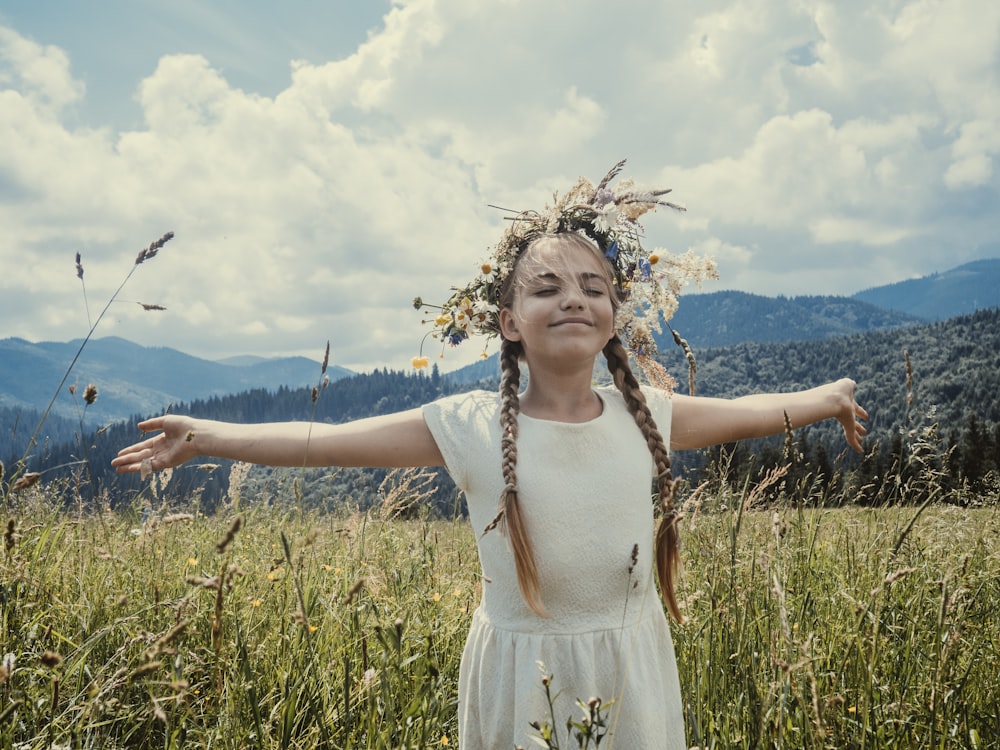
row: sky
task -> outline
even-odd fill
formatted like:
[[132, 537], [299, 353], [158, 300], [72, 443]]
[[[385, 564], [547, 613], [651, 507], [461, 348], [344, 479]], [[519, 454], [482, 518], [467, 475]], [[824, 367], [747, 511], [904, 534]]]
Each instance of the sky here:
[[[619, 158], [639, 185], [670, 189], [686, 213], [663, 210], [644, 218], [646, 247], [711, 255], [721, 278], [689, 293], [734, 289], [767, 295], [848, 294], [1000, 255], [1000, 4], [993, 0], [486, 0], [285, 0], [102, 0], [1, 0], [0, 23], [0, 335], [47, 342], [82, 338], [129, 272], [133, 272], [94, 332], [207, 357], [306, 355], [318, 360], [330, 341], [330, 362], [358, 371], [407, 368], [427, 330], [411, 300], [443, 301], [475, 274], [503, 230], [504, 214], [492, 207], [540, 208], [583, 175], [596, 182]], [[483, 347], [469, 341], [455, 349], [429, 347], [443, 372], [476, 360]], [[169, 230], [176, 235], [156, 257], [136, 268], [136, 253]], [[74, 262], [79, 251], [85, 273], [81, 283]]]

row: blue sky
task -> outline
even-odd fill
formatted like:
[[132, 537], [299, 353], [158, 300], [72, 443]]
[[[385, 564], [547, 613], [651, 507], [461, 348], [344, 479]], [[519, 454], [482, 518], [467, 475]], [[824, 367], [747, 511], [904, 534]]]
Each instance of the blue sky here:
[[[151, 264], [139, 268], [97, 332], [147, 344], [169, 346], [202, 356], [320, 354], [329, 338], [332, 362], [351, 368], [406, 367], [424, 332], [409, 300], [447, 298], [449, 287], [473, 274], [502, 229], [502, 217], [486, 204], [534, 208], [584, 175], [596, 180], [619, 158], [629, 158], [628, 175], [649, 186], [672, 187], [687, 214], [659, 213], [646, 222], [647, 245], [713, 255], [722, 278], [704, 290], [737, 289], [766, 294], [846, 294], [1000, 254], [997, 161], [1000, 154], [1000, 5], [992, 0], [709, 0], [702, 2], [555, 0], [398, 0], [394, 2], [210, 2], [142, 0], [91, 3], [6, 1], [0, 8], [0, 303], [5, 336], [64, 341], [87, 333], [87, 314], [73, 259], [81, 251], [92, 315], [116, 289], [139, 248], [171, 229], [177, 236]], [[444, 370], [473, 360], [481, 349], [447, 351]], [[165, 305], [165, 313], [144, 313], [136, 301]]]

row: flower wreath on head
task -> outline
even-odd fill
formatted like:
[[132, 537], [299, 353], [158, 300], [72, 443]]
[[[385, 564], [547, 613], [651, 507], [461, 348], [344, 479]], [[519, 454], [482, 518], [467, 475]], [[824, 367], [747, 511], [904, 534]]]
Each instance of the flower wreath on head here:
[[[418, 297], [413, 302], [415, 309], [434, 308], [433, 329], [426, 334], [454, 347], [473, 335], [485, 335], [487, 340], [500, 335], [499, 306], [501, 290], [517, 259], [538, 235], [568, 232], [581, 233], [595, 243], [612, 267], [616, 285], [623, 301], [617, 311], [615, 327], [626, 348], [643, 361], [648, 361], [657, 351], [652, 331], [661, 332], [660, 320], [668, 321], [676, 311], [681, 288], [689, 281], [698, 282], [717, 277], [715, 261], [692, 254], [675, 255], [663, 250], [648, 252], [641, 244], [642, 229], [638, 219], [658, 206], [666, 206], [682, 212], [687, 209], [662, 198], [672, 190], [640, 190], [629, 180], [622, 180], [614, 189], [611, 184], [626, 164], [622, 159], [596, 186], [583, 177], [562, 197], [554, 196], [553, 204], [541, 212], [525, 211], [510, 217], [511, 223], [495, 247], [491, 258], [481, 266], [480, 273], [467, 286], [456, 289], [442, 306], [429, 305]], [[422, 353], [411, 361], [415, 368], [426, 367], [430, 361]]]

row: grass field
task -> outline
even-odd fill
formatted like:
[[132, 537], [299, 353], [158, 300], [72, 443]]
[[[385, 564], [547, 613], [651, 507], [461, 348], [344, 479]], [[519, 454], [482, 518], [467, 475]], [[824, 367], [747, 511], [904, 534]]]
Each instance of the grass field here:
[[[455, 714], [459, 657], [480, 584], [473, 532], [464, 521], [399, 520], [392, 511], [314, 516], [252, 498], [214, 518], [165, 510], [141, 524], [138, 512], [77, 515], [55, 508], [39, 485], [20, 494], [8, 511], [0, 580], [0, 748], [420, 748], [457, 746]], [[673, 628], [685, 699], [689, 745], [704, 748], [1000, 748], [1000, 519], [997, 509], [919, 508], [752, 511], [738, 498], [715, 498], [682, 520], [684, 573], [679, 594], [688, 621]]]

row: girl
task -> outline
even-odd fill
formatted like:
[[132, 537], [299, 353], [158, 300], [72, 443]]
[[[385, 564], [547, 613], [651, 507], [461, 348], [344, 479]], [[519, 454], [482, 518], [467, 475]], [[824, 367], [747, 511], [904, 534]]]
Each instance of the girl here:
[[[584, 180], [545, 213], [518, 215], [479, 276], [441, 308], [434, 333], [454, 344], [476, 332], [500, 335], [502, 380], [499, 394], [480, 391], [445, 398], [418, 409], [341, 424], [230, 424], [171, 415], [143, 421], [139, 428], [161, 433], [121, 451], [113, 463], [120, 472], [166, 469], [201, 455], [279, 466], [445, 466], [467, 498], [470, 520], [477, 532], [484, 587], [461, 661], [459, 692], [459, 744], [464, 750], [527, 747], [540, 724], [579, 718], [578, 699], [604, 701], [607, 746], [622, 748], [686, 748], [681, 696], [669, 627], [651, 575], [655, 566], [667, 609], [680, 620], [673, 587], [677, 560], [676, 521], [668, 449], [691, 449], [783, 432], [786, 417], [796, 428], [832, 417], [842, 424], [848, 444], [860, 452], [866, 413], [854, 400], [855, 382], [844, 379], [803, 392], [753, 395], [731, 400], [687, 396], [637, 384], [626, 348], [647, 365], [652, 342], [643, 313], [669, 313], [677, 278], [654, 268], [660, 259], [641, 248], [636, 220], [645, 211], [664, 203], [661, 192], [611, 191], [609, 185], [621, 163], [596, 188]], [[615, 385], [594, 388], [593, 371], [599, 354], [603, 354]], [[650, 478], [655, 479], [663, 517], [655, 534]], [[528, 368], [527, 386], [520, 392], [520, 364]], [[555, 699], [551, 713], [540, 668]]]

